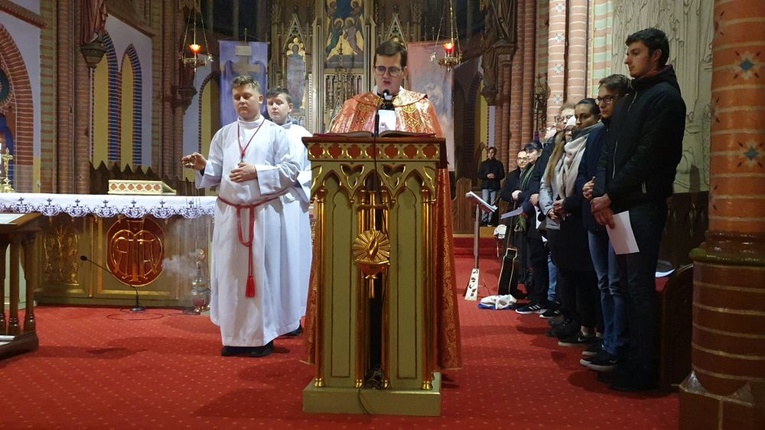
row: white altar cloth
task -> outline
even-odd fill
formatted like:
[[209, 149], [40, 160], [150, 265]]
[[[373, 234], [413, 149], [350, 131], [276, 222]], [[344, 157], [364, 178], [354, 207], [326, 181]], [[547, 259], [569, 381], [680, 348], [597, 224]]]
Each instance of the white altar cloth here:
[[0, 212], [11, 213], [27, 213], [38, 212], [46, 216], [55, 216], [61, 213], [65, 213], [73, 217], [80, 217], [90, 214], [100, 217], [108, 218], [119, 215], [123, 215], [129, 218], [141, 218], [148, 215], [163, 219], [175, 216], [181, 216], [185, 218], [196, 218], [204, 216], [212, 217], [214, 213], [216, 197], [212, 196], [182, 196], [110, 195], [62, 194], [28, 193], [1, 193], [0, 198]]

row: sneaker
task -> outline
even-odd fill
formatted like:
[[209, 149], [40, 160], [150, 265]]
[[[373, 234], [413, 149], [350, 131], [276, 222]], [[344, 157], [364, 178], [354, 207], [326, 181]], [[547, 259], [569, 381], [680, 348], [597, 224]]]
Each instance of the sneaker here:
[[523, 315], [535, 313], [544, 313], [547, 309], [541, 305], [539, 304], [533, 303], [515, 310], [518, 313]]
[[547, 319], [551, 319], [561, 315], [561, 311], [555, 307], [551, 307], [551, 308], [546, 310], [545, 312], [540, 314], [540, 318]]
[[565, 337], [559, 337], [558, 345], [561, 346], [571, 347], [582, 346], [586, 346], [595, 341], [595, 336], [588, 336], [581, 333], [575, 333]]
[[587, 363], [579, 362], [584, 366], [596, 371], [601, 372], [611, 372], [617, 369], [617, 357], [605, 351], [601, 351], [589, 361]]
[[603, 343], [601, 338], [597, 341], [592, 343], [585, 348], [582, 353], [583, 357], [588, 357], [588, 361], [602, 351], [602, 345]]
[[560, 339], [563, 338], [568, 338], [572, 336], [580, 335], [580, 325], [577, 321], [573, 320], [566, 320], [565, 322], [559, 325], [553, 327], [552, 330], [555, 336]]

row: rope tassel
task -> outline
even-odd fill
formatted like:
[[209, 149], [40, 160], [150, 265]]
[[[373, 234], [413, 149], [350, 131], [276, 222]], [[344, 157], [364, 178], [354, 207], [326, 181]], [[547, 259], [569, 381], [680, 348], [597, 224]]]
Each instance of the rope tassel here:
[[253, 275], [249, 275], [246, 282], [246, 287], [245, 296], [250, 298], [255, 297], [255, 283]]

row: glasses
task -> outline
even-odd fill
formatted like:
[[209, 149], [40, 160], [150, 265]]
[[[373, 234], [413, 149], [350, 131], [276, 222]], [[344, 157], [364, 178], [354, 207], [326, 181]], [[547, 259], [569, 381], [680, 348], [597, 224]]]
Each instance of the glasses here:
[[616, 96], [612, 96], [608, 95], [610, 96], [598, 97], [596, 99], [598, 103], [598, 104], [602, 104], [607, 105], [612, 103], [616, 100]]
[[389, 76], [393, 77], [397, 77], [402, 71], [402, 69], [394, 66], [390, 67], [381, 66], [377, 66], [374, 70], [375, 70], [375, 74], [380, 76], [385, 75], [386, 71], [388, 72]]
[[558, 123], [559, 123], [567, 121], [574, 116], [573, 114], [571, 115], [567, 115], [563, 116], [559, 115], [554, 117], [555, 121]]

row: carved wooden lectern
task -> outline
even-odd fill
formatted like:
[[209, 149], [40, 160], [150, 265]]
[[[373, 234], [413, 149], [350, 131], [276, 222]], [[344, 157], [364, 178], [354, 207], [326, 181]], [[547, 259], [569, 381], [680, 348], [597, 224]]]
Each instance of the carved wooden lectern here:
[[[40, 229], [38, 222], [41, 216], [38, 212], [19, 215], [1, 214], [8, 219], [0, 219], [0, 285], [4, 285], [6, 276], [5, 270], [6, 250], [10, 247], [9, 308], [9, 315], [6, 321], [4, 307], [0, 313], [0, 357], [37, 350], [39, 344], [36, 332], [34, 310], [34, 292], [38, 285], [36, 264], [39, 259], [35, 254], [34, 243], [37, 233]], [[23, 327], [19, 325], [20, 279], [20, 271], [22, 263], [26, 280], [26, 306]]]
[[[435, 350], [434, 208], [436, 195], [437, 170], [446, 165], [444, 139], [424, 135], [376, 138], [345, 135], [323, 135], [304, 139], [312, 162], [315, 223], [314, 228], [314, 258], [311, 301], [315, 307], [314, 347], [315, 377], [303, 392], [303, 409], [307, 412], [359, 413], [440, 416], [440, 377], [433, 365]], [[375, 300], [379, 305], [379, 312], [373, 309]]]

